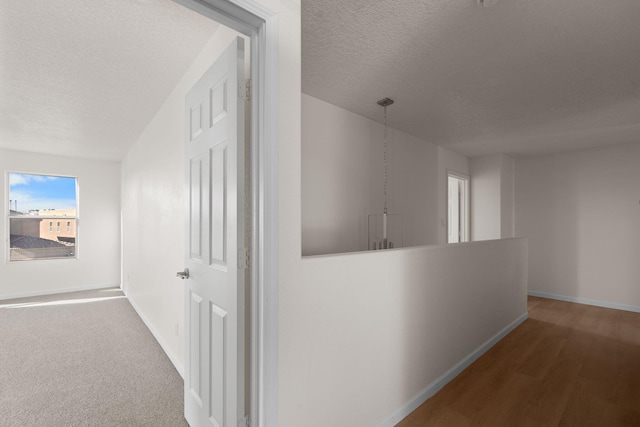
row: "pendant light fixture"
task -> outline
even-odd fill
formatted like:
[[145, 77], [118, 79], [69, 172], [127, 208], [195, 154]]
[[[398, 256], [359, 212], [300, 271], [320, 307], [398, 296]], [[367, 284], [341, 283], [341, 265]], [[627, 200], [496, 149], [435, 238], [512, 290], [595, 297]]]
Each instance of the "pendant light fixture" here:
[[383, 214], [371, 214], [368, 218], [368, 248], [372, 250], [389, 249], [402, 247], [402, 216], [397, 214], [388, 214], [388, 191], [389, 169], [388, 161], [389, 157], [388, 127], [387, 122], [387, 107], [395, 102], [389, 98], [384, 98], [377, 102], [384, 110], [384, 155], [383, 166], [384, 176], [383, 199]]

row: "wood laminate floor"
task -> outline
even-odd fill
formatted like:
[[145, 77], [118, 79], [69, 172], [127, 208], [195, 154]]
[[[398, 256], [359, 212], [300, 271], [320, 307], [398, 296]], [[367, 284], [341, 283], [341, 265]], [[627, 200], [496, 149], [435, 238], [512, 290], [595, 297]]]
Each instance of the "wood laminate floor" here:
[[456, 427], [461, 426], [596, 426], [600, 427], [621, 426], [640, 426], [640, 313], [636, 313], [534, 297], [528, 297], [529, 318], [437, 393], [397, 425], [401, 427], [436, 426]]

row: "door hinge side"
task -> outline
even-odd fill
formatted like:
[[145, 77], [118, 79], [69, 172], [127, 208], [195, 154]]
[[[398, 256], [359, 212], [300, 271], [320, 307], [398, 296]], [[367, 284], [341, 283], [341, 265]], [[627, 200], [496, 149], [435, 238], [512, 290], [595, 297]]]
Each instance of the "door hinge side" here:
[[250, 264], [250, 251], [246, 248], [242, 248], [238, 249], [238, 268], [241, 269], [248, 269]]
[[245, 100], [250, 101], [251, 99], [251, 80], [247, 78], [244, 82], [244, 84], [241, 82], [238, 83], [238, 97]]

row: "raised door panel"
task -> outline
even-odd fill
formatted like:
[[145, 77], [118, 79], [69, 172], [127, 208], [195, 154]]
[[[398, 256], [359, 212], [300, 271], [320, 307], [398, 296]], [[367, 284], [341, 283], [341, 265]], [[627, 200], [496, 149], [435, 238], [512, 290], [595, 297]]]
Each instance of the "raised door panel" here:
[[211, 150], [210, 159], [211, 198], [210, 231], [211, 229], [210, 248], [210, 255], [211, 253], [210, 265], [227, 270], [227, 264], [227, 198], [227, 144], [224, 142], [217, 145]]
[[210, 126], [212, 126], [223, 119], [227, 114], [228, 109], [227, 104], [228, 91], [227, 88], [227, 79], [226, 76], [211, 87], [209, 92], [210, 106]]
[[227, 338], [226, 323], [227, 312], [214, 304], [212, 304], [210, 315], [211, 322], [210, 327], [211, 336], [210, 379], [210, 411], [209, 418], [213, 426], [217, 427], [221, 427], [225, 426], [225, 407], [226, 401], [225, 397], [226, 377], [226, 362], [225, 358]]
[[205, 173], [205, 159], [203, 155], [190, 160], [189, 166], [190, 170], [189, 213], [189, 236], [190, 260], [195, 261], [202, 262], [202, 258], [203, 238], [202, 234], [203, 208], [203, 202], [205, 198], [204, 192], [206, 189], [204, 171]]
[[203, 104], [203, 100], [199, 100], [195, 105], [191, 106], [190, 111], [190, 121], [189, 123], [190, 129], [189, 133], [190, 137], [190, 141], [194, 140], [203, 133], [203, 121], [204, 115]]
[[188, 386], [189, 392], [201, 409], [203, 404], [202, 388], [203, 348], [203, 344], [202, 340], [203, 334], [201, 327], [203, 320], [203, 298], [195, 293], [190, 291], [189, 310], [189, 316], [190, 320], [189, 325], [189, 343], [190, 369], [188, 379]]

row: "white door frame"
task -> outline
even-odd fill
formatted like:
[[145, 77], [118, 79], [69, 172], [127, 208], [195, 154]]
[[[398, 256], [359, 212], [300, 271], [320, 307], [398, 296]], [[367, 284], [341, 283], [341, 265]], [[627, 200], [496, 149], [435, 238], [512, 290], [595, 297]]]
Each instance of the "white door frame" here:
[[251, 230], [250, 279], [251, 283], [249, 308], [251, 349], [250, 354], [251, 377], [250, 414], [252, 427], [277, 427], [278, 389], [278, 267], [278, 168], [277, 125], [278, 118], [277, 103], [278, 49], [278, 26], [277, 15], [254, 0], [173, 0], [178, 3], [250, 37], [251, 108], [250, 141], [251, 168], [250, 173], [251, 203], [250, 212]]
[[[463, 235], [460, 236], [459, 242], [469, 242], [471, 237], [470, 224], [470, 177], [471, 176], [448, 169], [446, 171], [446, 181], [447, 189], [445, 193], [447, 196], [447, 201], [446, 205], [448, 210], [449, 206], [449, 202], [448, 200], [449, 196], [448, 185], [449, 177], [453, 177], [465, 182], [463, 207], [464, 213], [464, 226]], [[448, 242], [449, 218], [449, 214], [447, 211], [446, 220], [447, 244]]]

